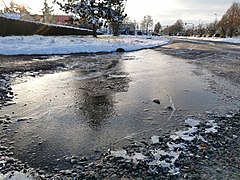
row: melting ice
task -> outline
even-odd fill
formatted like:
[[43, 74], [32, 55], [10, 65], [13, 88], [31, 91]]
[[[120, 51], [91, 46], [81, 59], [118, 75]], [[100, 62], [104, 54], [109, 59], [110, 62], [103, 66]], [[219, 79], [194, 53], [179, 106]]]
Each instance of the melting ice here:
[[[168, 168], [170, 174], [175, 175], [180, 173], [180, 169], [174, 166], [176, 161], [179, 157], [182, 152], [183, 154], [187, 153], [188, 148], [188, 144], [192, 142], [194, 139], [198, 139], [204, 142], [208, 142], [199, 134], [200, 129], [198, 127], [202, 121], [189, 118], [184, 122], [189, 126], [186, 130], [181, 131], [177, 131], [169, 137], [173, 139], [166, 143], [168, 148], [162, 149], [156, 149], [150, 150], [150, 152], [152, 156], [150, 157], [145, 156], [141, 153], [135, 153], [131, 156], [127, 155], [127, 153], [125, 150], [115, 151], [111, 151], [111, 154], [116, 157], [123, 157], [123, 158], [132, 160], [137, 163], [137, 160], [146, 160], [148, 163], [150, 169], [152, 165], [153, 166], [160, 166], [164, 168]], [[206, 122], [207, 128], [204, 130], [202, 130], [206, 133], [211, 133], [209, 132], [215, 133], [217, 132], [218, 124], [216, 123], [212, 120]], [[159, 143], [159, 136], [155, 135], [151, 137], [152, 144], [156, 144]], [[178, 139], [183, 139], [186, 143], [182, 142], [180, 143], [172, 142]]]

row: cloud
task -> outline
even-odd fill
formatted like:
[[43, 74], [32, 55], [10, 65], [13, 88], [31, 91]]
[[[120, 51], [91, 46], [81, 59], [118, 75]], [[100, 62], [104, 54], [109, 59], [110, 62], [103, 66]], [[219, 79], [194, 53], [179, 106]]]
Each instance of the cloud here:
[[173, 24], [176, 20], [181, 19], [184, 21], [190, 21], [193, 23], [198, 23], [200, 18], [202, 22], [208, 23], [212, 21], [216, 18], [215, 14], [217, 14], [219, 19], [225, 13], [227, 9], [231, 6], [232, 2], [229, 0], [200, 0], [202, 1], [196, 0], [173, 0], [169, 1], [163, 0], [150, 0], [146, 1], [132, 0], [127, 0], [126, 11], [130, 18], [133, 20], [141, 21], [144, 15], [151, 15], [154, 20], [162, 22], [164, 24]]

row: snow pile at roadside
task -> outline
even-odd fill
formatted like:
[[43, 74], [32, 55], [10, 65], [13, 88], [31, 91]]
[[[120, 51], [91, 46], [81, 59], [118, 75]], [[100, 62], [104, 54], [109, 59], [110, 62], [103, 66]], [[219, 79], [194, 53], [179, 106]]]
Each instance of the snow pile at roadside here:
[[169, 43], [169, 39], [161, 37], [139, 36], [122, 36], [118, 37], [106, 36], [99, 36], [99, 38], [94, 38], [89, 36], [85, 37], [81, 36], [39, 36], [16, 36], [0, 37], [0, 55], [30, 55], [37, 54], [41, 55], [46, 54], [60, 54], [83, 53], [111, 52], [115, 52], [118, 48], [122, 48], [126, 51], [131, 51], [143, 49], [148, 48], [152, 48], [160, 46]]
[[184, 38], [196, 40], [200, 40], [211, 41], [220, 42], [229, 43], [240, 44], [240, 37], [229, 38], [225, 38], [209, 37], [177, 37], [180, 38]]

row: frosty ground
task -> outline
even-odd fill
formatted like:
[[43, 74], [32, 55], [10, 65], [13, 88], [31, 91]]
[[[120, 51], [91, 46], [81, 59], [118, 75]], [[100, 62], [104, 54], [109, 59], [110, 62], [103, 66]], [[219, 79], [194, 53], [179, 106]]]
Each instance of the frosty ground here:
[[[152, 136], [149, 141], [145, 141], [133, 142], [119, 150], [118, 149], [106, 152], [100, 160], [92, 163], [86, 162], [86, 159], [77, 157], [66, 157], [66, 161], [75, 165], [73, 169], [64, 170], [49, 174], [42, 170], [33, 170], [23, 163], [11, 158], [11, 148], [1, 146], [2, 159], [0, 167], [2, 174], [14, 170], [25, 172], [32, 172], [33, 175], [44, 178], [68, 178], [111, 179], [121, 178], [134, 179], [138, 178], [147, 179], [172, 179], [196, 178], [203, 179], [214, 178], [235, 179], [239, 179], [239, 161], [238, 157], [239, 139], [239, 113], [235, 112], [223, 113], [206, 112], [204, 120], [200, 121], [196, 118], [187, 118], [181, 130], [172, 131], [171, 133]], [[0, 71], [2, 75], [1, 80], [2, 92], [7, 95], [7, 105], [11, 105], [12, 92], [9, 77], [13, 77], [25, 75], [32, 77], [38, 76], [48, 71], [53, 71], [58, 69], [63, 70], [69, 66], [74, 64], [73, 61], [63, 62], [64, 56], [46, 56], [46, 54], [53, 54], [56, 49], [56, 54], [83, 53], [88, 49], [92, 50], [86, 52], [114, 52], [118, 48], [122, 48], [127, 51], [129, 51], [166, 45], [162, 48], [155, 49], [174, 56], [192, 59], [197, 59], [195, 63], [207, 68], [215, 74], [219, 76], [223, 76], [232, 83], [239, 84], [239, 79], [233, 77], [238, 77], [239, 73], [238, 69], [239, 65], [238, 57], [238, 52], [231, 51], [231, 53], [224, 52], [220, 62], [213, 58], [220, 59], [213, 52], [207, 51], [200, 51], [191, 44], [179, 47], [177, 43], [169, 44], [169, 40], [158, 37], [144, 37], [139, 39], [138, 37], [123, 37], [119, 38], [107, 37], [100, 37], [94, 47], [89, 48], [89, 43], [93, 44], [93, 39], [89, 37], [80, 40], [74, 36], [72, 40], [70, 38], [62, 37], [58, 40], [53, 37], [37, 37], [5, 37], [13, 42], [8, 44], [8, 49], [3, 48], [0, 54], [11, 54], [16, 56], [1, 56], [1, 64]], [[108, 61], [104, 64], [98, 63], [96, 68], [97, 72], [103, 68], [112, 68], [117, 61]], [[8, 124], [12, 122], [7, 115], [1, 118], [4, 131], [8, 129]], [[88, 55], [81, 54], [86, 58], [86, 70], [93, 71], [92, 65], [96, 66], [92, 61], [88, 60]], [[120, 90], [125, 88], [120, 86], [113, 87], [109, 84], [106, 86]], [[23, 174], [16, 173], [16, 176], [25, 177]], [[40, 46], [35, 45], [36, 40], [40, 42]], [[67, 43], [73, 48], [65, 48]], [[21, 52], [25, 50], [24, 53], [32, 56], [26, 56]], [[237, 70], [229, 73], [229, 69]], [[202, 47], [209, 48], [204, 43]], [[55, 45], [60, 45], [57, 51]], [[222, 66], [215, 66], [216, 62]], [[66, 43], [61, 43], [65, 40], [69, 41]], [[108, 43], [114, 42], [115, 46]], [[72, 41], [76, 45], [70, 45]], [[36, 54], [42, 54], [42, 56], [36, 56]], [[8, 43], [4, 41], [3, 46]], [[213, 89], [216, 88], [213, 83]], [[141, 46], [137, 46], [140, 42]], [[20, 47], [20, 51], [16, 49]], [[11, 175], [11, 173], [4, 176]]]

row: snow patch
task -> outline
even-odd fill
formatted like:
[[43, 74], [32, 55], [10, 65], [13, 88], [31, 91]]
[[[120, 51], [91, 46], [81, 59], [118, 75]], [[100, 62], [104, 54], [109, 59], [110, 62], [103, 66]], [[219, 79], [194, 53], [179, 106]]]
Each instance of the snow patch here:
[[205, 124], [210, 127], [205, 129], [205, 133], [214, 133], [218, 132], [217, 128], [219, 128], [218, 124], [213, 122], [215, 121], [213, 120], [211, 120], [207, 122], [209, 123]]
[[192, 127], [194, 126], [198, 126], [200, 123], [200, 121], [198, 120], [196, 120], [189, 118], [186, 120], [185, 119], [185, 123]]
[[141, 153], [135, 153], [133, 157], [131, 158], [134, 160], [144, 160], [148, 158]]
[[113, 156], [118, 157], [126, 158], [127, 156], [127, 151], [125, 150], [120, 150], [118, 151], [110, 151], [110, 152]]
[[31, 178], [31, 176], [20, 172], [14, 171], [15, 172], [10, 172], [4, 175], [0, 174], [0, 179], [3, 180], [34, 180], [32, 176]]
[[[190, 118], [189, 118], [184, 122], [189, 126], [186, 130], [180, 131], [176, 131], [174, 134], [170, 135], [170, 140], [167, 142], [164, 141], [168, 147], [163, 149], [154, 147], [154, 148], [149, 151], [151, 155], [149, 156], [145, 156], [141, 153], [134, 152], [133, 155], [129, 155], [128, 156], [127, 151], [123, 150], [117, 151], [111, 151], [111, 154], [116, 157], [121, 157], [134, 162], [137, 163], [138, 160], [146, 161], [148, 164], [150, 169], [155, 167], [153, 166], [160, 166], [163, 168], [167, 168], [169, 173], [173, 175], [176, 175], [180, 173], [180, 169], [175, 166], [176, 161], [178, 160], [181, 154], [187, 154], [189, 146], [192, 142], [192, 141], [196, 139], [206, 143], [207, 141], [201, 136], [199, 132], [200, 130], [198, 126], [200, 125], [201, 121]], [[205, 122], [206, 128], [202, 130], [203, 132], [208, 133], [212, 132], [213, 133], [217, 132], [218, 124], [213, 121], [215, 120], [210, 120]], [[159, 136], [155, 135], [151, 137], [152, 144], [157, 144], [159, 141]], [[179, 139], [181, 139], [179, 142], [175, 140]]]
[[155, 136], [155, 135], [151, 137], [152, 143], [155, 144], [159, 143], [159, 136]]
[[167, 38], [159, 37], [153, 37], [149, 38], [149, 36], [122, 36], [118, 37], [106, 36], [99, 36], [99, 38], [95, 38], [90, 36], [41, 36], [36, 35], [32, 36], [14, 36], [0, 37], [0, 55], [35, 55], [33, 54], [41, 55], [45, 55], [47, 54], [52, 55], [61, 54], [84, 53], [111, 52], [115, 52], [117, 48], [122, 48], [126, 51], [131, 51], [143, 49], [148, 48], [152, 48], [167, 44], [171, 41]]
[[189, 39], [202, 40], [217, 42], [222, 42], [229, 43], [240, 44], [240, 39], [239, 37], [229, 38], [225, 38], [209, 37], [178, 37], [177, 35], [177, 38]]

